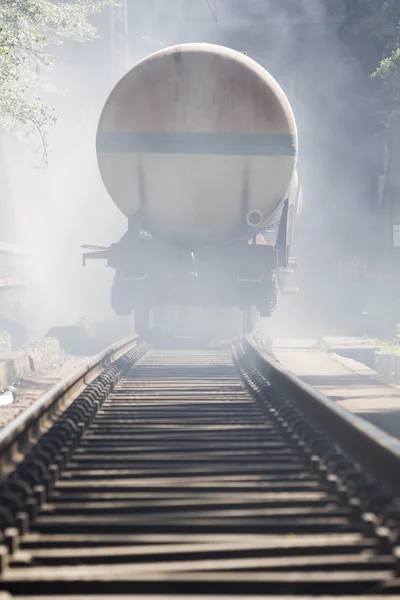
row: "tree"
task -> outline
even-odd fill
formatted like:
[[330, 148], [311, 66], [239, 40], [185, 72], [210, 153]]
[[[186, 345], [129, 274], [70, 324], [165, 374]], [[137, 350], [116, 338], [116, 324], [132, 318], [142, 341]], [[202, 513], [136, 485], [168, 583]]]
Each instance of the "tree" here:
[[381, 42], [383, 55], [381, 65], [377, 71], [383, 75], [393, 72], [399, 71], [400, 65], [399, 57], [400, 53], [400, 5], [398, 0], [383, 0], [370, 15], [365, 18], [363, 25], [370, 34]]
[[382, 89], [381, 104], [387, 115], [386, 123], [388, 124], [400, 117], [400, 4], [398, 0], [385, 0], [381, 2], [374, 0], [369, 0], [369, 11], [359, 22], [357, 28], [366, 33], [370, 41], [374, 41], [380, 52], [380, 63], [373, 71], [370, 77], [382, 80]]
[[94, 39], [97, 35], [96, 29], [90, 24], [88, 18], [101, 10], [104, 6], [114, 4], [113, 0], [0, 0], [0, 131], [11, 133], [21, 133], [30, 134], [35, 132], [40, 136], [43, 152], [43, 163], [47, 164], [46, 138], [47, 128], [56, 122], [57, 118], [56, 112], [43, 101], [42, 94], [52, 89], [48, 82], [48, 76], [56, 59], [50, 49], [66, 40], [82, 42]]

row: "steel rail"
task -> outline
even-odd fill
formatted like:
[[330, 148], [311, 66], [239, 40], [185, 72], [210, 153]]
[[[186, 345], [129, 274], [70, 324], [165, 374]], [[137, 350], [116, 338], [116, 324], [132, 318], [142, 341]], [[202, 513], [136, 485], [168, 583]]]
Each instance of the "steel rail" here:
[[371, 443], [375, 429], [368, 428], [367, 440], [362, 423], [295, 378], [269, 356], [261, 341], [248, 337], [233, 343], [232, 354], [222, 349], [152, 351], [132, 338], [132, 347], [88, 385], [62, 414], [56, 412], [39, 441], [0, 485], [0, 514], [2, 537], [0, 541], [0, 589], [17, 598], [53, 596], [76, 597], [126, 594], [167, 599], [175, 597], [251, 597], [289, 594], [308, 597], [385, 594], [400, 598], [400, 510], [395, 505], [396, 494], [371, 476], [368, 463], [354, 460], [358, 444]]
[[138, 342], [138, 336], [134, 335], [125, 338], [114, 344], [89, 360], [86, 365], [78, 369], [68, 377], [63, 379], [7, 425], [0, 432], [0, 474], [5, 475], [13, 469], [17, 463], [21, 461], [28, 450], [54, 422], [60, 414], [64, 412], [85, 389], [91, 383], [111, 364], [136, 346]]
[[360, 462], [366, 470], [372, 473], [379, 481], [387, 486], [396, 493], [400, 493], [400, 441], [363, 419], [351, 413], [300, 379], [289, 371], [261, 346], [253, 336], [247, 336], [244, 342], [246, 351], [263, 376], [282, 394], [292, 399], [295, 403], [306, 415], [310, 417], [337, 443], [349, 453], [352, 457]]

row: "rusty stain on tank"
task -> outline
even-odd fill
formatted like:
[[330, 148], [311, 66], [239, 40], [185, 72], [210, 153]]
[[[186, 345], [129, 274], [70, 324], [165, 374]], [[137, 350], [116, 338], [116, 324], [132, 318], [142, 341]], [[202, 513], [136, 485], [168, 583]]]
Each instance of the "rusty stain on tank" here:
[[[182, 61], [182, 51], [163, 57], [163, 61], [149, 60], [145, 68], [122, 80], [119, 97], [112, 100], [118, 104], [118, 109], [109, 113], [103, 123], [103, 130], [118, 131], [148, 131], [151, 123], [151, 131], [177, 131], [177, 125], [182, 121], [182, 106], [190, 105], [190, 99], [197, 98], [196, 111], [188, 111], [185, 130], [192, 131], [224, 131], [254, 133], [287, 133], [287, 122], [288, 116], [283, 109], [279, 98], [273, 93], [265, 94], [265, 81], [256, 73], [243, 64], [204, 53], [200, 53], [194, 57], [196, 68], [193, 68], [193, 61], [188, 60]], [[252, 113], [243, 109], [247, 107], [249, 91], [253, 100]], [[203, 110], [211, 105], [217, 107], [216, 111]]]

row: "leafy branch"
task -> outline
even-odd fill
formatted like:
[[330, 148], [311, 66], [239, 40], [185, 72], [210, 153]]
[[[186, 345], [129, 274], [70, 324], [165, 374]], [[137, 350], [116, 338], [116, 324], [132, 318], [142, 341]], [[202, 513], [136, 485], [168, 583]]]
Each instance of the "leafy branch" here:
[[106, 6], [115, 5], [114, 0], [0, 0], [0, 131], [16, 134], [30, 135], [36, 133], [40, 137], [43, 156], [40, 166], [46, 166], [48, 161], [47, 142], [47, 128], [55, 124], [58, 118], [54, 110], [43, 101], [42, 95], [50, 90], [48, 78], [56, 59], [51, 49], [65, 40], [72, 40], [80, 42], [94, 40], [97, 36], [97, 31], [89, 21], [90, 16], [100, 11]]
[[369, 80], [365, 80], [366, 98], [370, 109], [371, 121], [380, 129], [390, 126], [400, 117], [400, 0], [346, 0], [347, 8], [347, 18], [341, 29], [341, 37], [348, 45], [350, 51], [357, 61], [362, 71]]

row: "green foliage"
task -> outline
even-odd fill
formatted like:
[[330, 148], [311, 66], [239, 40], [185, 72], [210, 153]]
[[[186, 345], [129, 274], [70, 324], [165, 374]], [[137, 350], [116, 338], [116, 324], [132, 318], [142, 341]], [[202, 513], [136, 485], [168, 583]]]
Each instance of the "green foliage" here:
[[400, 348], [397, 344], [393, 343], [385, 342], [380, 342], [379, 344], [379, 348], [378, 353], [381, 354], [386, 354], [399, 355], [400, 357]]
[[0, 331], [0, 352], [10, 352], [12, 349], [12, 337], [10, 333], [5, 331]]
[[400, 48], [395, 49], [389, 57], [385, 58], [381, 61], [380, 65], [372, 75], [372, 77], [381, 76], [379, 77], [384, 77], [388, 76], [392, 74], [396, 74], [396, 75], [400, 74]]
[[343, 40], [349, 47], [351, 54], [351, 58], [356, 59], [361, 69], [370, 79], [371, 87], [367, 88], [367, 102], [370, 107], [370, 113], [377, 124], [389, 126], [400, 117], [400, 0], [346, 0], [347, 8], [347, 18], [340, 32]]
[[386, 124], [389, 124], [400, 117], [400, 4], [398, 0], [385, 0], [376, 5], [375, 9], [367, 16], [361, 20], [360, 25], [369, 34], [370, 38], [375, 38], [381, 46], [381, 52], [382, 60], [370, 77], [382, 80], [382, 90], [385, 101], [387, 117]]
[[87, 19], [93, 14], [100, 11], [104, 6], [114, 4], [113, 0], [0, 0], [0, 131], [29, 134], [35, 131], [40, 135], [44, 152], [44, 160], [46, 160], [46, 127], [55, 123], [57, 119], [56, 112], [43, 101], [42, 94], [52, 89], [48, 83], [48, 76], [55, 60], [52, 50], [64, 40], [72, 40], [82, 42], [94, 39], [97, 32]]
[[379, 342], [379, 353], [400, 355], [400, 323], [396, 323], [393, 338], [390, 342]]

